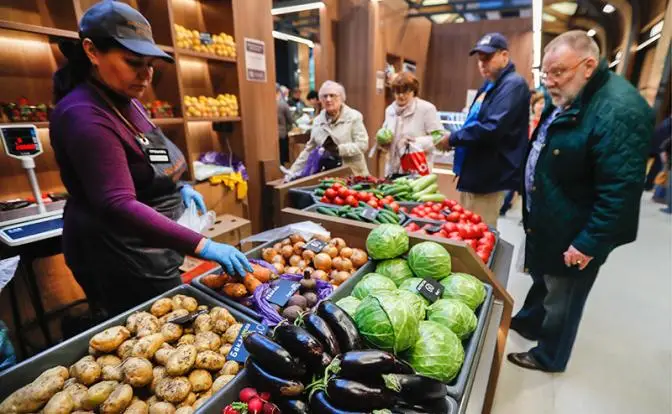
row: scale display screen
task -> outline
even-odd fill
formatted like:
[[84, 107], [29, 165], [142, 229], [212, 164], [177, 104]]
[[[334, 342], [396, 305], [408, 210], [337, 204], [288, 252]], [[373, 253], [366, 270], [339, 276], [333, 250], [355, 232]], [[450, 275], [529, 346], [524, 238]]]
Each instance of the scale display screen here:
[[36, 128], [33, 126], [24, 125], [26, 126], [4, 126], [0, 127], [0, 133], [6, 151], [9, 156], [20, 157], [32, 156], [42, 153], [41, 145], [38, 137]]

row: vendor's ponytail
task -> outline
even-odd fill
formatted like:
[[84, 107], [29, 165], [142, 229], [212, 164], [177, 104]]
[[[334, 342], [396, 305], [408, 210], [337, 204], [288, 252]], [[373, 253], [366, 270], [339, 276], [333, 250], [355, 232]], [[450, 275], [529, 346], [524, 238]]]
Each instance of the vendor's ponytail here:
[[[59, 43], [59, 48], [67, 60], [66, 64], [57, 70], [53, 77], [53, 98], [54, 104], [58, 102], [78, 85], [86, 80], [90, 76], [92, 65], [82, 46], [82, 40], [64, 40]], [[112, 47], [121, 47], [113, 38], [93, 38], [89, 37], [99, 51], [108, 52]]]

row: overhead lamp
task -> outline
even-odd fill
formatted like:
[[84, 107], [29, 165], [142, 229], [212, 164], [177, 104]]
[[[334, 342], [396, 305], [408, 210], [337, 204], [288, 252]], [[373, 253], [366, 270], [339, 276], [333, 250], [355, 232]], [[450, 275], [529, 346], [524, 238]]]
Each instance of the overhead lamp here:
[[587, 31], [587, 34], [589, 37], [593, 37], [597, 34], [596, 33], [595, 29], [591, 29]]
[[293, 35], [277, 31], [272, 31], [273, 37], [280, 40], [291, 41], [304, 44], [310, 47], [310, 48], [314, 48], [314, 42], [308, 39]]
[[614, 61], [610, 63], [609, 68], [612, 68], [616, 66], [621, 62], [619, 61], [621, 60], [618, 59], [614, 60]]
[[652, 43], [658, 40], [662, 35], [660, 33], [639, 44], [636, 50], [639, 51], [647, 46]]
[[609, 4], [607, 4], [603, 7], [602, 11], [607, 14], [609, 14], [613, 13], [616, 9], [613, 5]]
[[554, 3], [548, 6], [553, 10], [564, 15], [571, 16], [575, 14], [578, 7], [578, 3], [574, 2], [565, 1], [565, 2]]
[[542, 18], [544, 22], [554, 22], [558, 20], [556, 16], [547, 13], [543, 13], [543, 14]]
[[316, 1], [314, 2], [310, 2], [308, 3], [289, 6], [272, 8], [270, 13], [273, 15], [279, 15], [304, 11], [310, 10], [319, 9], [325, 6], [324, 1]]

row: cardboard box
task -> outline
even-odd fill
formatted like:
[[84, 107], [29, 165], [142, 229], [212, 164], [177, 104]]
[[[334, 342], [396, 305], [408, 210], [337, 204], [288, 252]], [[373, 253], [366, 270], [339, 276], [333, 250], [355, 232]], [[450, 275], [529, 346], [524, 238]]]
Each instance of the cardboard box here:
[[217, 217], [214, 225], [203, 232], [204, 236], [209, 238], [216, 242], [229, 244], [240, 248], [240, 241], [245, 238], [251, 236], [251, 223], [249, 220], [229, 214], [224, 214]]

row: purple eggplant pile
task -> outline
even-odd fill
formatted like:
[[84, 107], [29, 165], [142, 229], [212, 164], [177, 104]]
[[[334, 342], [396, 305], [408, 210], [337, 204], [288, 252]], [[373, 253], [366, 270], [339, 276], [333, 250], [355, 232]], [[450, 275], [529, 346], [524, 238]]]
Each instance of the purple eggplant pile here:
[[257, 333], [250, 334], [243, 340], [249, 355], [246, 364], [248, 378], [253, 386], [270, 392], [275, 402], [283, 414], [301, 414], [398, 413], [402, 414], [423, 413], [447, 413], [446, 386], [439, 381], [416, 374], [410, 365], [390, 353], [378, 350], [366, 349], [353, 320], [348, 314], [330, 301], [322, 301], [314, 312], [303, 316], [294, 324], [284, 323], [276, 327], [271, 338]]

